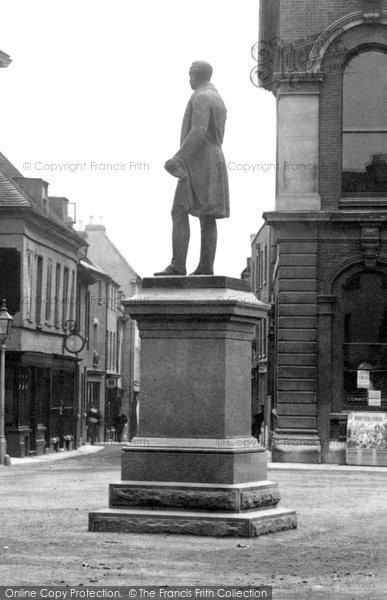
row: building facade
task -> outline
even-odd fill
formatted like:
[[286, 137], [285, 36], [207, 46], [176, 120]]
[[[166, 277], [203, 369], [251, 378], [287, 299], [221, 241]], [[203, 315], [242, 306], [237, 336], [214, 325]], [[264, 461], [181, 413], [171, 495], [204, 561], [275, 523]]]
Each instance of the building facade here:
[[[264, 419], [261, 432], [266, 434], [260, 438], [264, 441], [266, 446], [270, 446], [272, 433], [275, 423], [273, 416], [273, 357], [274, 325], [272, 308], [256, 327], [256, 334], [253, 344], [252, 389], [252, 401], [253, 417], [258, 414], [263, 414]], [[268, 305], [272, 305], [273, 301], [272, 279], [273, 275], [273, 266], [271, 260], [271, 249], [272, 231], [270, 227], [263, 226], [255, 236], [251, 236], [252, 251], [250, 261], [249, 276], [252, 290], [256, 296]]]
[[[6, 299], [8, 308], [14, 319], [6, 352], [5, 413], [7, 452], [12, 456], [21, 457], [53, 450], [69, 449], [89, 441], [86, 416], [89, 408], [94, 405], [101, 411], [101, 421], [97, 434], [97, 441], [114, 440], [115, 419], [121, 407], [129, 418], [128, 438], [137, 433], [139, 380], [139, 340], [137, 326], [123, 313], [121, 298], [134, 294], [141, 284], [141, 279], [109, 239], [103, 226], [87, 226], [86, 231], [76, 232], [73, 228], [75, 221], [75, 208], [67, 198], [48, 196], [48, 184], [44, 180], [25, 177], [0, 153], [0, 297]], [[105, 268], [91, 259], [95, 255]]]
[[122, 338], [122, 328], [120, 327], [121, 311], [119, 307], [119, 285], [87, 256], [80, 261], [78, 268], [77, 325], [77, 331], [85, 341], [83, 349], [78, 355], [80, 360], [79, 377], [80, 402], [79, 437], [82, 442], [88, 442], [87, 420], [86, 415], [91, 406], [97, 407], [101, 414], [101, 421], [97, 435], [97, 441], [106, 441], [112, 438], [112, 431], [115, 416], [118, 411], [118, 405], [119, 395], [112, 393], [121, 374]]
[[14, 318], [11, 335], [7, 343], [5, 395], [5, 415], [7, 450], [10, 455], [22, 457], [28, 454], [41, 454], [49, 447], [68, 446], [76, 443], [78, 405], [77, 368], [77, 357], [65, 350], [64, 341], [70, 323], [75, 319], [78, 260], [86, 251], [85, 242], [72, 228], [74, 220], [69, 213], [69, 201], [65, 198], [49, 198], [48, 183], [40, 179], [24, 178], [4, 156], [0, 155], [0, 292]]
[[141, 288], [141, 278], [114, 244], [106, 233], [106, 227], [102, 224], [97, 224], [90, 222], [81, 233], [88, 244], [88, 257], [92, 260], [106, 273], [118, 283], [120, 289], [115, 291], [113, 301], [108, 296], [107, 307], [113, 302], [116, 312], [115, 317], [111, 313], [111, 319], [115, 318], [116, 328], [115, 334], [111, 328], [109, 335], [113, 335], [111, 343], [115, 353], [114, 367], [107, 366], [106, 395], [106, 408], [105, 421], [109, 429], [113, 426], [114, 417], [120, 407], [128, 417], [128, 435], [130, 439], [136, 435], [138, 424], [140, 380], [140, 341], [136, 322], [130, 319], [122, 310], [121, 301], [122, 297], [129, 297], [139, 292]]
[[[277, 103], [278, 127], [275, 211], [264, 214], [265, 224], [253, 242], [252, 270], [255, 275], [254, 284], [258, 297], [271, 299], [273, 306], [273, 342], [270, 374], [277, 417], [272, 447], [273, 460], [304, 462], [344, 462], [347, 416], [350, 411], [385, 411], [387, 407], [387, 115], [385, 99], [387, 91], [387, 0], [261, 0], [260, 31], [260, 85], [274, 94]], [[360, 381], [363, 372], [368, 378], [368, 390]]]

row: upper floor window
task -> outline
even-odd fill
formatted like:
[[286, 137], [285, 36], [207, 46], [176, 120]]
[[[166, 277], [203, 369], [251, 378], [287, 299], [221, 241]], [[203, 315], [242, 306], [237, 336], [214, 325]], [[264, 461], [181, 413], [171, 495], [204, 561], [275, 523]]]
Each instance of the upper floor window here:
[[48, 258], [46, 266], [46, 290], [45, 313], [45, 320], [48, 325], [51, 320], [52, 296], [52, 260]]
[[364, 51], [354, 56], [347, 65], [343, 77], [343, 123], [342, 190], [345, 195], [382, 196], [387, 195], [387, 112], [386, 108], [387, 88], [387, 51], [372, 48]]
[[42, 300], [42, 295], [43, 289], [42, 291], [43, 281], [43, 257], [38, 255], [36, 266], [36, 276], [35, 311], [35, 321], [37, 325], [41, 324]]
[[60, 281], [61, 275], [61, 265], [57, 262], [56, 267], [55, 289], [54, 314], [55, 326], [58, 327], [60, 326], [60, 295], [61, 285]]
[[63, 272], [62, 303], [62, 320], [63, 326], [64, 328], [67, 320], [68, 320], [69, 300], [69, 268], [65, 267]]
[[26, 290], [26, 314], [28, 319], [31, 319], [32, 315], [32, 309], [33, 287], [33, 269], [34, 259], [33, 254], [31, 250], [27, 250], [27, 267]]
[[75, 317], [75, 300], [76, 285], [75, 272], [73, 269], [71, 272], [71, 278], [70, 299], [70, 309], [69, 316], [70, 320], [74, 321]]

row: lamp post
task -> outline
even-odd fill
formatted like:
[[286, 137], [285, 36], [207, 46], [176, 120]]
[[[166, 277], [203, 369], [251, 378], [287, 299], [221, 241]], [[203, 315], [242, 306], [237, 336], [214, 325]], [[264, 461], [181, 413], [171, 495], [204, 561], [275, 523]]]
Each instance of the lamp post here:
[[8, 336], [11, 324], [13, 320], [12, 316], [8, 313], [5, 300], [3, 299], [0, 310], [0, 465], [4, 465], [6, 461], [6, 450], [5, 427], [5, 350], [6, 348], [5, 343]]

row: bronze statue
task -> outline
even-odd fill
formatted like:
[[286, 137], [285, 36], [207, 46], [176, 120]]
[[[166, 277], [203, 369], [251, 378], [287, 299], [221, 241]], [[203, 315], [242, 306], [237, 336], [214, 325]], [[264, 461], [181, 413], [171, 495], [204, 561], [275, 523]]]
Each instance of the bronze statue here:
[[229, 196], [227, 170], [221, 145], [223, 141], [227, 111], [222, 99], [214, 86], [210, 81], [212, 74], [212, 66], [203, 60], [192, 63], [189, 73], [191, 87], [194, 91], [188, 103], [183, 120], [181, 136], [181, 147], [174, 157], [166, 161], [164, 168], [179, 180], [176, 189], [172, 211], [173, 231], [172, 239], [173, 255], [171, 263], [164, 271], [155, 273], [156, 276], [177, 276], [186, 274], [186, 260], [190, 234], [189, 215], [199, 217], [201, 227], [201, 247], [199, 264], [192, 275], [205, 275], [212, 274], [217, 242], [217, 230], [216, 219], [229, 217]]

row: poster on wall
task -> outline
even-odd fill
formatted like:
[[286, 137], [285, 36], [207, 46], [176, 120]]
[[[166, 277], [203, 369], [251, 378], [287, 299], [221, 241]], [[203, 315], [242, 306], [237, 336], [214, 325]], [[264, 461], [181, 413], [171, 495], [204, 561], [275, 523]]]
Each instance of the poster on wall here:
[[346, 460], [346, 464], [360, 465], [387, 466], [387, 413], [377, 412], [352, 412], [348, 414], [347, 429]]
[[369, 389], [370, 387], [370, 374], [368, 370], [358, 370], [357, 373], [357, 388], [364, 389]]
[[368, 405], [370, 406], [377, 407], [381, 407], [381, 391], [379, 390], [369, 390], [368, 393]]

